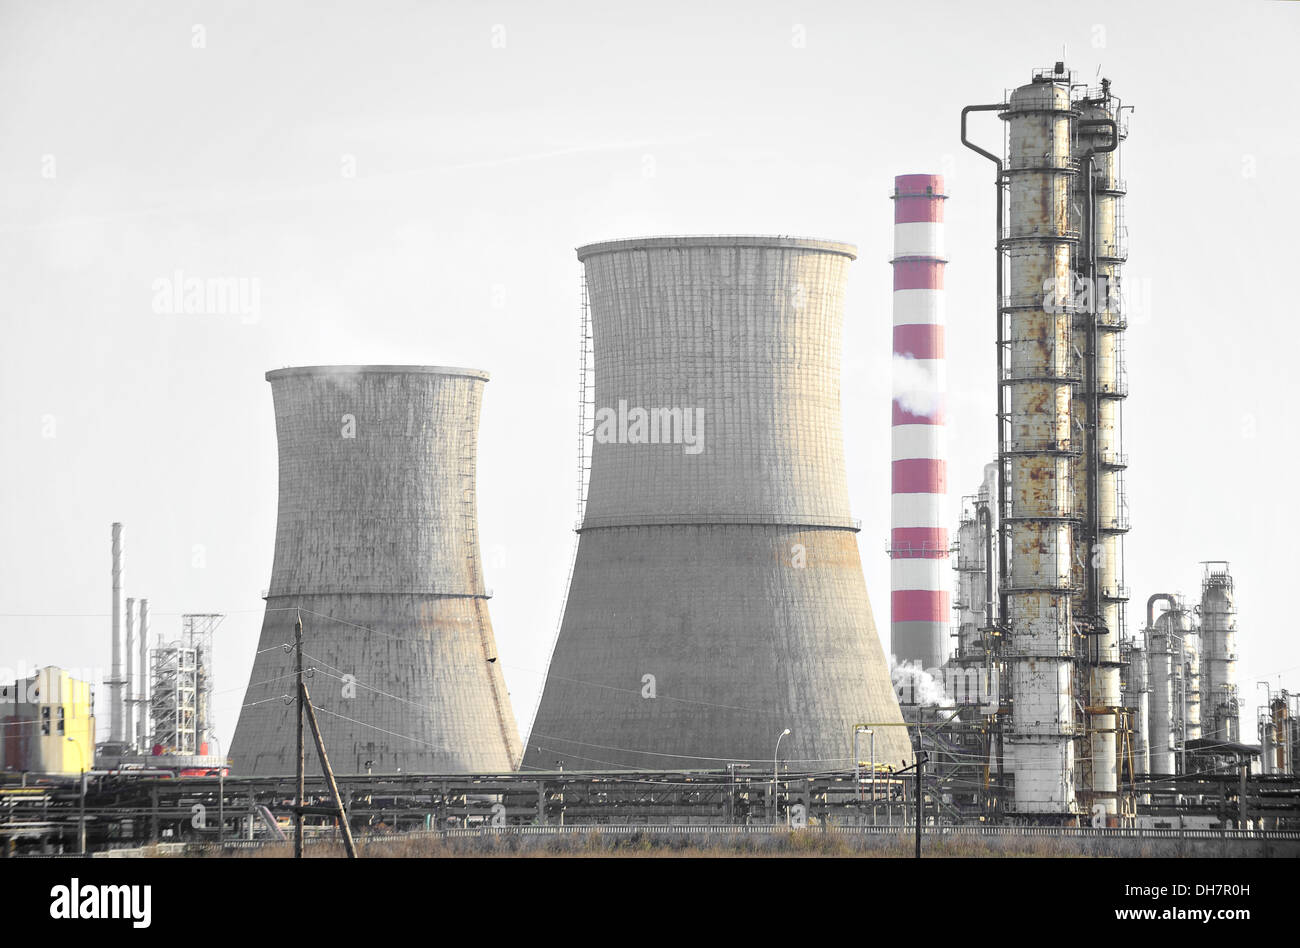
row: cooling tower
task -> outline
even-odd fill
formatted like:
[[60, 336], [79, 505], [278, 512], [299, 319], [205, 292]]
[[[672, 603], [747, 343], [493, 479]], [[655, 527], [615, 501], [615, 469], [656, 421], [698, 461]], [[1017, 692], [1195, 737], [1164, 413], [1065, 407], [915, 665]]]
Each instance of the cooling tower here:
[[[263, 627], [245, 701], [231, 747], [233, 771], [249, 775], [292, 774], [296, 767], [294, 707], [281, 697], [294, 694], [293, 657], [280, 646], [293, 641], [295, 616], [302, 615], [304, 666], [314, 670], [308, 683], [331, 762], [337, 772], [505, 772], [518, 767], [519, 747], [516, 725], [496, 652], [480, 564], [475, 487], [477, 425], [486, 373], [469, 369], [411, 366], [324, 366], [270, 371], [279, 449], [279, 501], [275, 553]], [[309, 767], [317, 767], [309, 739]]]
[[893, 326], [894, 389], [892, 407], [891, 538], [891, 649], [897, 661], [935, 670], [948, 660], [951, 617], [946, 488], [947, 470], [945, 432], [945, 355], [943, 206], [946, 199], [942, 175], [915, 174], [896, 176], [894, 189]]
[[[769, 768], [782, 730], [781, 764], [794, 770], [851, 766], [855, 723], [902, 724], [868, 597], [848, 502], [840, 416], [841, 328], [845, 280], [855, 249], [845, 244], [796, 238], [691, 237], [616, 241], [580, 247], [593, 323], [595, 427], [585, 511], [565, 611], [525, 754], [525, 768], [720, 768], [733, 761]], [[896, 764], [912, 757], [904, 727], [888, 726], [876, 730], [877, 759]]]

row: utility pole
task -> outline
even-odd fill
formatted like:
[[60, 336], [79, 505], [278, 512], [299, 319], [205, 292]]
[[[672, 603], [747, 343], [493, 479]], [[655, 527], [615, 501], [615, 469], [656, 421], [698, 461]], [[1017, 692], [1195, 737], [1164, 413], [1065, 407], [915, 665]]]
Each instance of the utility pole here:
[[340, 826], [348, 858], [353, 859], [358, 858], [350, 828], [348, 815], [339, 791], [335, 777], [328, 759], [325, 746], [310, 698], [305, 685], [300, 683], [299, 699], [305, 704], [308, 719], [326, 782], [336, 804]]
[[218, 837], [219, 851], [224, 850], [224, 766], [219, 766], [218, 770], [219, 784], [218, 815]]
[[297, 686], [296, 695], [297, 709], [296, 724], [297, 756], [296, 783], [296, 795], [294, 817], [294, 858], [303, 858], [303, 817], [302, 808], [305, 802], [304, 712], [304, 692], [302, 654], [302, 623], [300, 610], [298, 610], [295, 625], [295, 659]]
[[925, 759], [926, 754], [922, 751], [917, 754], [916, 775], [916, 816], [915, 839], [915, 858], [921, 859], [923, 803], [923, 778]]
[[83, 766], [80, 776], [79, 832], [79, 852], [81, 856], [86, 856], [86, 809], [87, 775]]

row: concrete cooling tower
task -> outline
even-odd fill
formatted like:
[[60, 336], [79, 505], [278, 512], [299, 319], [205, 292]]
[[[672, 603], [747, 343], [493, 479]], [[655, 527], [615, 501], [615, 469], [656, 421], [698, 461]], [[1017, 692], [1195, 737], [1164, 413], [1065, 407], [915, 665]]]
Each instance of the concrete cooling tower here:
[[[314, 669], [308, 683], [332, 766], [338, 772], [506, 772], [518, 767], [520, 750], [517, 728], [497, 656], [480, 562], [475, 485], [477, 428], [486, 373], [470, 369], [415, 366], [324, 366], [281, 369], [267, 374], [273, 393], [279, 452], [279, 506], [274, 560], [263, 627], [245, 701], [231, 748], [233, 772], [243, 775], [292, 774], [296, 765], [294, 706], [281, 698], [294, 693], [293, 656], [279, 646], [293, 641], [296, 614], [302, 615], [304, 667]], [[308, 768], [318, 768], [308, 735]]]
[[[721, 768], [734, 761], [770, 768], [780, 733], [791, 730], [779, 749], [783, 768], [824, 769], [852, 766], [854, 724], [902, 722], [867, 593], [848, 498], [840, 415], [841, 326], [846, 274], [856, 249], [846, 244], [796, 238], [690, 237], [615, 241], [582, 247], [593, 332], [595, 424], [586, 504], [565, 612], [525, 755], [524, 768]], [[896, 765], [912, 756], [904, 727], [876, 729], [876, 760]]]

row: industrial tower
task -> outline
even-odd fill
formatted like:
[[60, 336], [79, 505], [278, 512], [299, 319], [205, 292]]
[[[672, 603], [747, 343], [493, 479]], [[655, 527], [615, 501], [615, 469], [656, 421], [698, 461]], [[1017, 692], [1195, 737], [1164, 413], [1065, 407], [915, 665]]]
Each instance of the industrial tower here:
[[894, 189], [893, 324], [893, 370], [891, 496], [891, 649], [896, 661], [929, 670], [939, 668], [948, 657], [950, 619], [949, 534], [947, 520], [947, 459], [945, 429], [945, 348], [943, 207], [947, 196], [940, 175], [912, 174], [896, 176]]
[[477, 429], [486, 374], [480, 370], [421, 366], [317, 366], [270, 371], [279, 449], [279, 501], [275, 553], [262, 633], [231, 751], [234, 771], [246, 775], [291, 774], [296, 767], [294, 708], [281, 697], [293, 694], [294, 656], [280, 646], [293, 641], [296, 617], [302, 617], [304, 663], [312, 672], [311, 692], [329, 758], [337, 772], [503, 773], [519, 766], [520, 745], [491, 627], [480, 559], [476, 502]]
[[[1133, 815], [1133, 799], [1119, 786], [1120, 760], [1131, 750], [1132, 719], [1122, 702], [1119, 645], [1125, 624], [1123, 537], [1129, 526], [1124, 490], [1121, 409], [1127, 390], [1122, 343], [1125, 324], [1119, 272], [1126, 255], [1118, 149], [1126, 133], [1119, 102], [1105, 79], [1097, 89], [1079, 85], [1060, 62], [995, 104], [966, 107], [962, 114], [962, 142], [996, 164], [998, 484], [1000, 602], [998, 612], [1009, 676], [1010, 716], [1008, 742], [1016, 789], [1010, 810], [1019, 816], [1068, 821], [1081, 815], [1098, 824]], [[996, 112], [1005, 125], [1005, 144], [998, 154], [975, 145], [966, 134], [971, 112]]]
[[802, 238], [717, 236], [621, 240], [582, 247], [594, 345], [594, 427], [589, 486], [565, 611], [524, 759], [524, 768], [720, 768], [731, 762], [770, 769], [779, 744], [780, 766], [804, 771], [852, 766], [854, 725], [876, 723], [877, 759], [897, 767], [912, 756], [868, 599], [848, 497], [840, 414], [841, 328], [847, 270], [856, 250], [847, 244]]

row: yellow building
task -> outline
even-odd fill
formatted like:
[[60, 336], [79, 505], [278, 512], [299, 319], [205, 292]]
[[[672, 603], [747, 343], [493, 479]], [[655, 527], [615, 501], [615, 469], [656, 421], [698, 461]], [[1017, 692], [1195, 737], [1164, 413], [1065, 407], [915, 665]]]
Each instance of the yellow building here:
[[49, 666], [38, 670], [28, 678], [0, 684], [0, 768], [6, 771], [52, 774], [74, 774], [94, 768], [95, 724], [91, 683], [76, 679], [61, 668]]

